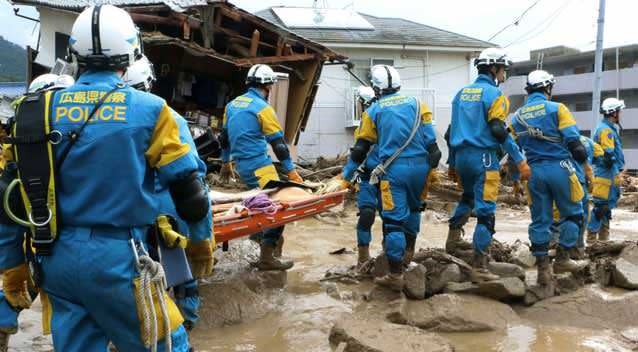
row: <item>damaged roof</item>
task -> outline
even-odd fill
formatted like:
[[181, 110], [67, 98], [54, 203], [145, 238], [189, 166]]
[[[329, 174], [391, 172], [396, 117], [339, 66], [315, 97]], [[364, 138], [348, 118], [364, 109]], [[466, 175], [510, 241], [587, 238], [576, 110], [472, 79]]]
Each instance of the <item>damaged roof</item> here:
[[331, 43], [356, 43], [379, 44], [410, 45], [427, 46], [460, 47], [474, 48], [478, 49], [496, 46], [492, 43], [430, 26], [399, 18], [378, 17], [362, 13], [358, 13], [373, 26], [374, 30], [356, 29], [335, 29], [313, 28], [287, 28], [271, 7], [254, 14], [309, 39], [326, 44]]
[[141, 6], [164, 5], [175, 11], [181, 12], [190, 7], [205, 6], [210, 3], [218, 2], [223, 0], [138, 0], [12, 0], [13, 3], [36, 6], [43, 6], [62, 9], [77, 10], [94, 5], [103, 5], [108, 4], [118, 6]]

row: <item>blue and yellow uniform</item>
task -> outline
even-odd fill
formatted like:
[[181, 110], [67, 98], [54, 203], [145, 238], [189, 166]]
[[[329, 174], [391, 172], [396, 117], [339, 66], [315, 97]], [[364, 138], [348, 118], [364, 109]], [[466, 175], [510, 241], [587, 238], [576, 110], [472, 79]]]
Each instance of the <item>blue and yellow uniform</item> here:
[[[228, 137], [229, 147], [222, 150], [222, 161], [227, 162], [232, 159], [236, 164], [237, 172], [244, 183], [250, 187], [264, 188], [269, 181], [278, 181], [279, 177], [271, 158], [268, 154], [268, 143], [283, 137], [283, 132], [274, 110], [256, 88], [249, 88], [247, 92], [231, 101], [226, 107], [223, 122], [223, 128]], [[263, 232], [263, 239], [266, 243], [274, 246], [284, 232], [284, 226]], [[280, 161], [285, 173], [289, 173], [295, 169], [290, 157]]]
[[437, 142], [432, 124], [432, 114], [428, 106], [414, 98], [392, 93], [381, 97], [368, 108], [362, 115], [361, 127], [357, 137], [375, 145], [379, 164], [393, 155], [408, 139], [416, 118], [421, 120], [417, 133], [411, 142], [386, 170], [379, 183], [382, 213], [384, 240], [386, 254], [390, 263], [401, 263], [406, 249], [405, 233], [414, 235], [418, 233], [418, 219], [420, 219], [421, 195], [425, 187], [427, 176], [430, 170], [428, 162], [428, 146]]
[[[576, 246], [583, 220], [583, 211], [581, 202], [584, 196], [584, 192], [578, 177], [576, 164], [567, 146], [570, 142], [579, 140], [580, 134], [573, 116], [563, 104], [549, 101], [543, 93], [536, 92], [529, 95], [526, 104], [520, 108], [512, 119], [511, 130], [524, 151], [532, 171], [532, 176], [528, 183], [528, 190], [532, 221], [529, 227], [529, 234], [532, 245], [532, 251], [535, 256], [546, 256], [551, 236], [550, 229], [553, 219], [553, 208], [554, 202], [564, 220], [559, 227], [559, 244], [566, 249]], [[543, 136], [554, 140], [543, 139], [529, 133], [530, 129], [542, 132]]]
[[599, 232], [602, 223], [608, 224], [611, 217], [611, 210], [615, 208], [620, 197], [620, 190], [618, 176], [624, 168], [625, 162], [621, 139], [617, 129], [610, 120], [605, 117], [597, 126], [592, 139], [603, 148], [604, 158], [612, 162], [608, 164], [602, 161], [594, 164], [594, 180], [593, 201], [594, 205], [593, 214], [590, 218], [588, 229], [591, 232]]
[[449, 139], [450, 150], [448, 164], [458, 175], [464, 192], [450, 220], [450, 228], [460, 228], [465, 224], [471, 212], [475, 211], [478, 221], [473, 237], [473, 245], [476, 252], [485, 253], [490, 244], [494, 232], [496, 203], [500, 181], [498, 151], [502, 147], [510, 156], [517, 165], [525, 159], [509, 134], [503, 143], [499, 143], [490, 131], [489, 122], [495, 119], [505, 122], [509, 111], [509, 101], [498, 88], [493, 78], [485, 74], [480, 74], [474, 83], [465, 87], [458, 92], [452, 103], [452, 114]]
[[[119, 86], [106, 100], [86, 127], [59, 170], [59, 178], [56, 186], [61, 227], [51, 255], [38, 257], [42, 270], [42, 293], [45, 331], [52, 332], [55, 347], [65, 351], [105, 351], [110, 340], [121, 350], [144, 351], [143, 329], [141, 321], [141, 308], [135, 294], [139, 281], [130, 239], [145, 244], [148, 227], [155, 222], [160, 206], [156, 191], [156, 177], [163, 187], [188, 176], [199, 169], [196, 154], [190, 151], [190, 143], [181, 140], [178, 124], [171, 110], [161, 98], [126, 86], [115, 72], [89, 72], [83, 74], [74, 86], [51, 94], [49, 102], [51, 127], [65, 135], [77, 129], [87, 118], [94, 105], [109, 91]], [[166, 295], [172, 332], [173, 351], [188, 351], [189, 347], [185, 330], [181, 324], [183, 319], [174, 303]], [[56, 157], [66, 148], [68, 139], [64, 139], [55, 149]], [[191, 232], [202, 224], [187, 223]], [[210, 224], [212, 214], [200, 221]], [[164, 316], [157, 311], [158, 318]], [[165, 347], [160, 343], [160, 351]]]
[[[212, 240], [212, 217], [208, 218], [200, 223], [190, 225], [178, 215], [178, 214], [168, 188], [162, 186], [157, 179], [156, 188], [159, 198], [159, 215], [170, 215], [178, 223], [178, 231], [183, 235], [188, 237], [190, 241], [196, 242], [208, 240]], [[199, 317], [198, 312], [201, 302], [197, 292], [197, 281], [194, 279], [174, 287], [174, 290], [176, 303], [183, 317], [191, 326], [196, 323]], [[207, 170], [206, 164], [198, 157], [196, 145], [193, 140], [188, 127], [187, 121], [177, 113], [173, 111], [179, 130], [180, 140], [189, 144], [190, 151], [196, 158], [198, 166], [198, 176], [204, 177]]]

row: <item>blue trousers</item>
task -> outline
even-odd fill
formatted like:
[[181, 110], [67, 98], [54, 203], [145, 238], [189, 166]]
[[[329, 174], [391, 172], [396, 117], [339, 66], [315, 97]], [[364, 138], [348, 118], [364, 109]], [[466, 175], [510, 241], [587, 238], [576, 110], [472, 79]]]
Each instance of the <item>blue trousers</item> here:
[[429, 168], [426, 158], [399, 158], [392, 163], [380, 182], [379, 186], [382, 211], [384, 242], [386, 254], [390, 262], [402, 262], [406, 247], [406, 235], [416, 236], [419, 231], [421, 196], [425, 186]]
[[[236, 169], [243, 183], [252, 188], [264, 188], [270, 180], [278, 181], [279, 177], [270, 157], [267, 155], [254, 158], [236, 160]], [[250, 237], [254, 238], [258, 238], [268, 245], [275, 246], [277, 242], [281, 237], [284, 231], [284, 226], [268, 230]]]
[[[139, 276], [135, 266], [134, 253], [129, 240], [132, 236], [144, 243], [146, 228], [106, 228], [64, 227], [61, 232], [54, 246], [52, 256], [40, 257], [43, 275], [42, 287], [46, 295], [43, 299], [43, 310], [51, 311], [50, 326], [55, 350], [69, 352], [106, 351], [108, 342], [112, 341], [119, 351], [147, 351], [143, 344], [141, 325], [135, 291], [136, 280]], [[187, 352], [189, 348], [188, 337], [185, 329], [181, 324], [182, 318], [172, 300], [165, 295], [171, 319], [173, 351]], [[163, 339], [159, 344], [158, 350], [164, 351]]]
[[491, 150], [469, 147], [465, 147], [455, 151], [456, 158], [454, 167], [459, 177], [463, 191], [462, 197], [449, 221], [451, 226], [461, 226], [474, 209], [478, 222], [473, 235], [473, 244], [475, 252], [484, 253], [491, 243], [494, 232], [496, 204], [500, 182], [499, 163], [495, 150]]
[[3, 291], [0, 291], [0, 332], [11, 333], [15, 333], [18, 328], [18, 317], [19, 313], [11, 307], [5, 297]]
[[[378, 192], [378, 186], [369, 184], [369, 175], [366, 176], [362, 175], [359, 184], [358, 182], [357, 205], [361, 217], [364, 212], [371, 214], [375, 214], [380, 207]], [[368, 222], [368, 219], [362, 219], [360, 218], [356, 228], [358, 246], [368, 246], [370, 243], [372, 238], [371, 231], [373, 220]]]
[[198, 313], [201, 302], [200, 298], [197, 292], [198, 285], [197, 280], [193, 280], [173, 288], [175, 296], [175, 301], [185, 321], [185, 326], [187, 323], [191, 329], [200, 317]]
[[[587, 184], [581, 183], [584, 194], [583, 200], [581, 202], [583, 210], [583, 219], [582, 226], [580, 226], [579, 236], [577, 242], [577, 248], [585, 248], [585, 242], [584, 238], [586, 227], [584, 224], [588, 224], [590, 216], [590, 208], [589, 203], [590, 197], [587, 188]], [[560, 232], [559, 230], [562, 223], [566, 219], [559, 214], [558, 220], [554, 215], [554, 221], [551, 227], [552, 236], [555, 241], [558, 242], [560, 237]]]
[[536, 256], [546, 256], [551, 238], [551, 228], [553, 221], [553, 209], [554, 203], [563, 219], [558, 227], [559, 237], [559, 244], [566, 249], [576, 246], [583, 223], [583, 216], [582, 199], [584, 192], [581, 185], [576, 176], [563, 166], [559, 160], [538, 161], [531, 165], [532, 176], [528, 183], [528, 190], [531, 202], [530, 206], [532, 221], [528, 231], [532, 247], [532, 253]]
[[620, 188], [615, 182], [615, 175], [613, 175], [611, 171], [607, 171], [600, 175], [596, 175], [594, 183], [593, 202], [594, 206], [589, 220], [588, 229], [591, 232], [599, 232], [602, 223], [608, 223], [611, 219], [611, 211], [616, 208], [620, 195]]

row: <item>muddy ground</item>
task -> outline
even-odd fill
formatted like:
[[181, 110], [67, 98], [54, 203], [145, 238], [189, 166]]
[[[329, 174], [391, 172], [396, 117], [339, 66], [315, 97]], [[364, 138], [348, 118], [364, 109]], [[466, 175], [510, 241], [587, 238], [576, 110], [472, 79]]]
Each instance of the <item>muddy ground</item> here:
[[[248, 262], [256, 257], [256, 247], [251, 241], [236, 241], [230, 244], [230, 252], [218, 252], [220, 262], [213, 277], [205, 281], [200, 289], [204, 303], [201, 321], [190, 336], [196, 351], [334, 351], [347, 346], [338, 342], [350, 338], [346, 351], [538, 351], [630, 351], [638, 345], [638, 294], [620, 289], [589, 286], [574, 293], [549, 299], [528, 308], [520, 304], [509, 305], [482, 298], [441, 295], [436, 302], [463, 306], [490, 328], [469, 329], [475, 332], [449, 332], [455, 329], [436, 329], [424, 325], [420, 327], [436, 332], [389, 323], [388, 316], [399, 316], [404, 312], [426, 312], [428, 302], [438, 306], [433, 299], [422, 301], [407, 301], [403, 298], [376, 296], [370, 280], [354, 284], [320, 281], [328, 271], [347, 267], [356, 261], [356, 245], [354, 231], [356, 221], [355, 210], [349, 207], [340, 217], [312, 218], [286, 226], [285, 254], [295, 260], [295, 267], [285, 276], [274, 274], [261, 275], [253, 272]], [[11, 338], [11, 351], [51, 351], [50, 339], [41, 335], [39, 304], [32, 309], [21, 316], [19, 333]], [[526, 239], [529, 214], [522, 206], [520, 209], [500, 208], [497, 214], [496, 239], [508, 243]], [[416, 248], [442, 247], [447, 233], [446, 214], [427, 210], [422, 220], [422, 230]], [[637, 240], [638, 236], [638, 216], [627, 210], [617, 210], [611, 225], [613, 239]], [[378, 220], [374, 227], [373, 254], [380, 251], [380, 224]], [[328, 253], [342, 248], [346, 249], [345, 254], [333, 255]], [[455, 312], [445, 311], [443, 315], [450, 315], [449, 324]], [[472, 229], [476, 221], [471, 221], [467, 228]]]

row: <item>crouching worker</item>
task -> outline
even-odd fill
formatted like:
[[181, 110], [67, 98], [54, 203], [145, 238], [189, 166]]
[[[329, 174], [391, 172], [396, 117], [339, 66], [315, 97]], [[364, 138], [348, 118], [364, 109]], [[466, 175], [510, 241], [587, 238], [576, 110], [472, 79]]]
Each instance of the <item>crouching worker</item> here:
[[[171, 110], [161, 98], [129, 87], [121, 80], [126, 68], [141, 56], [140, 35], [127, 12], [110, 5], [90, 6], [80, 14], [72, 28], [70, 46], [82, 72], [76, 84], [66, 89], [28, 97], [22, 102], [9, 141], [12, 145], [12, 158], [17, 164], [20, 177], [6, 191], [18, 192], [13, 185], [19, 185], [25, 216], [8, 215], [27, 229], [26, 248], [34, 247], [35, 253], [27, 256], [31, 275], [42, 296], [45, 331], [52, 332], [54, 348], [60, 351], [105, 351], [110, 340], [121, 351], [188, 351], [190, 347], [180, 312], [165, 292], [162, 266], [148, 257], [147, 235], [157, 216], [158, 200], [155, 187], [155, 177], [168, 189], [178, 214], [190, 227], [210, 222], [210, 205], [203, 182], [197, 173], [198, 163], [190, 149], [190, 144], [181, 140], [177, 122]], [[25, 287], [29, 277], [26, 264], [23, 258], [12, 270], [16, 274], [2, 282], [6, 288]], [[3, 246], [1, 250], [22, 248], [16, 235], [13, 247]]]
[[[224, 116], [222, 133], [220, 142], [222, 146], [222, 158], [225, 163], [224, 169], [231, 168], [230, 160], [234, 161], [238, 173], [243, 183], [251, 187], [263, 188], [271, 181], [279, 181], [279, 177], [268, 152], [268, 144], [270, 144], [275, 155], [279, 160], [290, 181], [300, 183], [304, 182], [295, 169], [280, 125], [274, 110], [267, 102], [272, 86], [277, 80], [275, 72], [267, 65], [258, 64], [250, 68], [245, 82], [249, 90], [243, 95], [237, 97], [227, 105]], [[255, 265], [261, 270], [289, 270], [293, 265], [292, 261], [280, 259], [283, 242], [284, 226], [268, 230], [263, 233], [260, 242], [260, 259]]]

